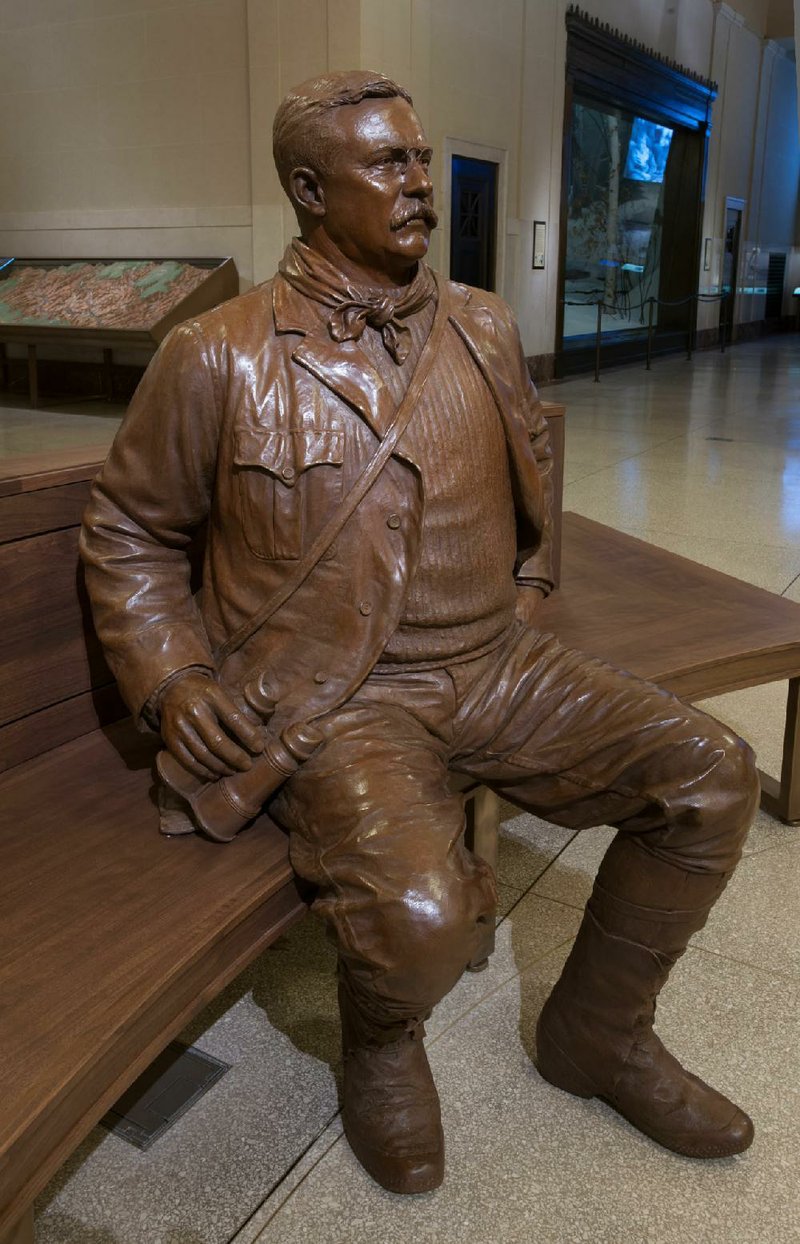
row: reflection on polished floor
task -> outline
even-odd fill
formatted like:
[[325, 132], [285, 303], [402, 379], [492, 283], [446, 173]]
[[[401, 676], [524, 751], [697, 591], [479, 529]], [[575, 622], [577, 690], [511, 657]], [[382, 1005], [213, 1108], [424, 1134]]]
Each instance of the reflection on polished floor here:
[[[500, 861], [501, 915], [497, 951], [487, 972], [463, 979], [428, 1025], [431, 1060], [441, 1091], [448, 1144], [448, 1175], [442, 1190], [410, 1201], [379, 1190], [359, 1168], [342, 1137], [337, 1111], [338, 1048], [332, 950], [310, 919], [276, 943], [183, 1036], [231, 1064], [233, 1069], [145, 1155], [98, 1130], [75, 1154], [37, 1203], [38, 1244], [379, 1244], [393, 1239], [454, 1244], [467, 1240], [551, 1244], [756, 1244], [800, 1242], [800, 1102], [800, 833], [759, 814], [738, 872], [712, 917], [674, 973], [659, 1005], [659, 1030], [669, 1045], [703, 1076], [739, 1101], [756, 1118], [757, 1140], [749, 1153], [717, 1163], [696, 1162], [662, 1151], [601, 1104], [568, 1097], [540, 1080], [530, 1059], [535, 1018], [565, 957], [610, 830], [575, 835], [506, 809]], [[652, 373], [639, 365], [562, 383], [543, 392], [568, 407], [565, 506], [800, 602], [800, 335], [655, 363]], [[783, 684], [725, 696], [706, 705], [755, 745], [762, 769], [779, 772]], [[114, 415], [67, 412], [0, 411], [0, 445], [6, 453], [29, 453], [21, 438], [84, 437], [92, 445], [113, 426]]]

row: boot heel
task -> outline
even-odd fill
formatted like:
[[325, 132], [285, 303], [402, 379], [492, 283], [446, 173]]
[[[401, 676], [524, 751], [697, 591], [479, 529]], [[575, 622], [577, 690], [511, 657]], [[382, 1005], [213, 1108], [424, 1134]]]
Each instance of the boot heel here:
[[593, 1098], [596, 1094], [596, 1089], [591, 1081], [572, 1061], [540, 1025], [536, 1032], [537, 1052], [536, 1065], [540, 1075], [550, 1083], [564, 1091], [582, 1098]]

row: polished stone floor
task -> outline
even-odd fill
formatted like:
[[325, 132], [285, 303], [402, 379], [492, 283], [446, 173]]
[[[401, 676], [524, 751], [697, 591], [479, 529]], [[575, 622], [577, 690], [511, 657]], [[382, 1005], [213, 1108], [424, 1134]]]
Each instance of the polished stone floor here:
[[[441, 1092], [448, 1145], [447, 1181], [441, 1190], [411, 1201], [383, 1192], [360, 1170], [343, 1139], [337, 1112], [338, 1062], [332, 953], [315, 924], [307, 920], [263, 955], [184, 1035], [233, 1065], [231, 1071], [145, 1155], [97, 1130], [38, 1201], [38, 1244], [386, 1244], [390, 1242], [530, 1244], [789, 1244], [800, 1241], [800, 828], [787, 828], [759, 814], [738, 872], [704, 930], [678, 965], [659, 1006], [659, 1030], [691, 1067], [739, 1100], [757, 1121], [757, 1139], [748, 1154], [716, 1163], [696, 1162], [663, 1152], [600, 1103], [572, 1099], [541, 1081], [530, 1060], [535, 1018], [569, 948], [609, 830], [575, 836], [507, 809], [499, 872], [502, 900], [497, 952], [485, 974], [464, 977], [429, 1025], [431, 1061]], [[583, 377], [547, 389], [543, 395], [568, 406], [565, 506], [800, 601], [800, 335], [655, 364], [651, 374], [638, 366], [606, 372], [598, 386]], [[754, 743], [762, 767], [776, 774], [780, 760], [783, 684], [725, 696], [707, 705]], [[18, 412], [15, 433], [0, 414], [0, 443], [13, 453], [14, 437], [85, 436], [92, 442], [113, 423], [80, 413]]]

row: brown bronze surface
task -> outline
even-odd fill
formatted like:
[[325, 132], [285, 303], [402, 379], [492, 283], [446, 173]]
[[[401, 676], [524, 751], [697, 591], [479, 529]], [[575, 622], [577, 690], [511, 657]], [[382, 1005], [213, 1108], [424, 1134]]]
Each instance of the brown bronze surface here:
[[[436, 1132], [425, 1063], [398, 1052], [473, 958], [496, 901], [493, 871], [463, 846], [463, 799], [447, 784], [450, 772], [467, 774], [544, 817], [576, 829], [609, 822], [619, 829], [576, 951], [581, 999], [601, 1047], [649, 1072], [630, 1076], [619, 1098], [583, 1059], [583, 1036], [549, 1032], [549, 1078], [576, 1092], [575, 1081], [559, 1076], [554, 1053], [581, 1064], [590, 1086], [661, 1143], [702, 1157], [739, 1151], [751, 1135], [740, 1120], [720, 1139], [719, 1097], [707, 1089], [674, 1122], [654, 1115], [650, 1099], [664, 1078], [679, 1097], [687, 1075], [670, 1056], [655, 1056], [649, 1002], [734, 869], [758, 795], [752, 753], [720, 724], [654, 686], [563, 646], [538, 626], [538, 604], [552, 590], [552, 460], [543, 410], [529, 377], [514, 317], [497, 295], [433, 279], [423, 263], [435, 217], [427, 140], [407, 94], [382, 76], [359, 71], [307, 82], [288, 95], [275, 116], [275, 159], [301, 231], [273, 280], [172, 331], [148, 370], [92, 493], [81, 545], [94, 616], [110, 667], [140, 725], [158, 727], [174, 762], [205, 783], [248, 773], [269, 742], [311, 723], [320, 737], [272, 801], [271, 812], [289, 831], [292, 866], [317, 887], [314, 906], [337, 938], [352, 1085], [373, 1085], [390, 1062], [405, 1067], [402, 1088], [386, 1080], [378, 1118], [361, 1128], [357, 1087], [346, 1108], [360, 1159], [386, 1186], [409, 1192], [434, 1185], [442, 1154], [430, 1141], [415, 1149], [414, 1128]], [[320, 537], [385, 442], [435, 327], [444, 321], [443, 336], [407, 428], [331, 546]], [[194, 596], [187, 552], [202, 524], [208, 528], [202, 594]], [[402, 1154], [426, 1152], [425, 1175], [411, 1177]], [[599, 956], [590, 926], [601, 912], [608, 935]], [[631, 966], [622, 928], [635, 928], [639, 959]], [[320, 554], [295, 585], [292, 574], [311, 549]], [[599, 961], [623, 991], [610, 1001]]]

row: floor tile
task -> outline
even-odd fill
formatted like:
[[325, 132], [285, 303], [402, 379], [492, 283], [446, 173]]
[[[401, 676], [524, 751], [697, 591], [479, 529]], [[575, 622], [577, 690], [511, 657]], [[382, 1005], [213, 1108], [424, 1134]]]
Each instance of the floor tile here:
[[[532, 886], [532, 894], [582, 909], [590, 896], [595, 876], [607, 848], [613, 839], [615, 831], [607, 827], [581, 831]], [[742, 852], [745, 857], [760, 855], [765, 852], [778, 851], [788, 846], [800, 846], [800, 827], [785, 826], [763, 811], [758, 811]], [[729, 904], [727, 891], [719, 902]], [[800, 896], [800, 875], [797, 881]]]
[[498, 862], [498, 880], [525, 891], [537, 878], [574, 836], [574, 831], [567, 830], [529, 814], [521, 813], [517, 810], [514, 818], [502, 823], [499, 841]]
[[615, 836], [615, 831], [607, 827], [600, 827], [580, 832], [560, 855], [557, 860], [538, 880], [533, 886], [532, 893], [557, 901], [582, 910], [590, 895], [595, 875], [606, 850]]
[[755, 750], [759, 766], [765, 772], [777, 778], [781, 771], [788, 685], [786, 681], [777, 681], [715, 697], [698, 703], [698, 706], [731, 727], [744, 738]]
[[496, 948], [485, 971], [478, 973], [465, 973], [452, 991], [435, 1009], [425, 1026], [430, 1038], [434, 1040], [456, 1024], [521, 971], [574, 938], [580, 923], [580, 914], [566, 905], [535, 894], [523, 895], [498, 926], [496, 933]]
[[646, 469], [643, 457], [633, 457], [564, 487], [564, 507], [617, 528], [641, 527], [720, 540], [751, 541], [755, 547], [786, 547], [796, 551], [800, 540], [800, 481], [776, 486], [771, 477], [761, 477], [761, 487], [755, 480], [752, 488], [730, 487], [727, 481], [710, 481], [672, 469]]
[[800, 836], [796, 830], [789, 830], [786, 844], [753, 854], [742, 860], [721, 899], [713, 910], [705, 929], [695, 936], [693, 944], [729, 958], [769, 971], [780, 972], [800, 980]]
[[789, 448], [784, 444], [760, 443], [756, 445], [732, 435], [729, 440], [705, 431], [700, 433], [674, 437], [645, 452], [643, 456], [645, 466], [650, 460], [666, 467], [680, 470], [685, 474], [699, 475], [714, 481], [742, 473], [749, 478], [754, 472], [760, 476], [775, 473], [789, 480], [796, 479], [800, 474], [800, 451]]
[[792, 581], [785, 590], [783, 594], [787, 599], [800, 603], [800, 573]]

